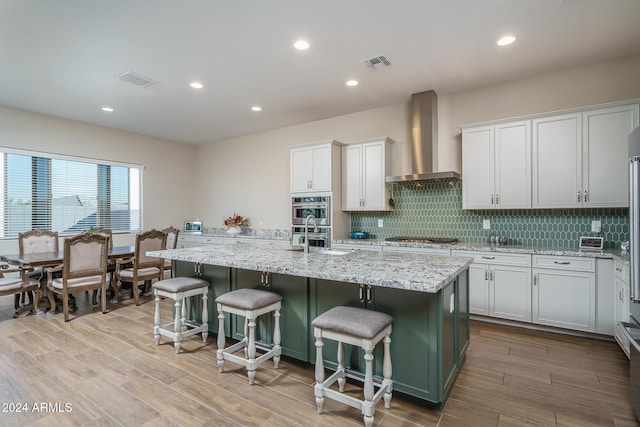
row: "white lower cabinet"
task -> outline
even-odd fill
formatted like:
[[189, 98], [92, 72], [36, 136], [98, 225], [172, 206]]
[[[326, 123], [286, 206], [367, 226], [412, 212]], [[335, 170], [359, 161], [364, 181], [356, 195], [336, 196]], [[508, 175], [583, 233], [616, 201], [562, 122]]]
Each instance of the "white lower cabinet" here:
[[614, 337], [628, 358], [630, 353], [630, 343], [623, 331], [623, 326], [618, 322], [629, 322], [629, 300], [630, 284], [629, 265], [620, 261], [615, 259], [614, 264], [614, 283], [615, 287], [614, 300], [614, 305], [615, 319], [616, 323], [614, 327]]
[[595, 259], [584, 257], [545, 256], [533, 255], [533, 266], [532, 321], [538, 324], [589, 332], [596, 332], [596, 290]]
[[531, 256], [526, 254], [503, 254], [490, 252], [458, 251], [454, 250], [451, 255], [465, 256], [474, 258], [474, 262], [469, 266], [469, 311], [473, 314], [487, 315], [493, 317], [527, 322], [531, 321]]

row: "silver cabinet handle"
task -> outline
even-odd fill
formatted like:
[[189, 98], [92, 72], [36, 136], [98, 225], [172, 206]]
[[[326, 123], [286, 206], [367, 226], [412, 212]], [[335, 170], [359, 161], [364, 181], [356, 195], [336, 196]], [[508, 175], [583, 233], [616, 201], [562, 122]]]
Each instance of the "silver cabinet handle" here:
[[372, 290], [372, 286], [371, 285], [367, 285], [366, 290], [366, 297], [367, 303], [371, 303]]
[[554, 261], [554, 264], [563, 265], [569, 265], [572, 263], [569, 261]]
[[584, 194], [584, 202], [587, 203], [588, 201], [588, 193], [585, 189]]
[[484, 259], [492, 260], [496, 258], [493, 256], [482, 256], [483, 260]]
[[581, 192], [579, 189], [577, 192], [577, 201], [580, 202], [581, 202]]
[[496, 195], [492, 194], [491, 195], [491, 203], [493, 206], [494, 202], [494, 196]]
[[495, 196], [495, 204], [498, 205], [499, 203], [499, 196], [497, 193]]
[[364, 290], [364, 285], [359, 285], [359, 302], [363, 302], [364, 300], [364, 294], [363, 296]]
[[484, 274], [485, 278], [485, 281], [489, 280], [488, 279], [488, 271], [489, 270], [485, 269], [485, 276]]
[[537, 286], [537, 275], [534, 275], [534, 279], [533, 282], [534, 286]]

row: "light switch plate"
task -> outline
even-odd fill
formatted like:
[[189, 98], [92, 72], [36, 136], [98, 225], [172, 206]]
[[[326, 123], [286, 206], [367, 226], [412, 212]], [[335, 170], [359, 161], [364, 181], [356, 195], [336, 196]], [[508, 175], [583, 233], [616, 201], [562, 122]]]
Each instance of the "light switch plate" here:
[[490, 220], [488, 219], [484, 219], [483, 222], [483, 229], [486, 230], [490, 230]]
[[383, 228], [383, 219], [378, 219], [378, 226], [379, 228]]
[[591, 224], [591, 231], [596, 233], [600, 233], [602, 231], [602, 227], [601, 220], [593, 220]]

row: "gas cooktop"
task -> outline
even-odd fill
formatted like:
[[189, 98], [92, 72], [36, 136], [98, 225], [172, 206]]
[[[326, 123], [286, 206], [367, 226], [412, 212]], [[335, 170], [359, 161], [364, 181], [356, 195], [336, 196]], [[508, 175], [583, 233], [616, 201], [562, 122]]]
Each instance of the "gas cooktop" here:
[[396, 242], [407, 242], [422, 243], [445, 244], [452, 244], [458, 242], [457, 238], [428, 237], [427, 237], [389, 237], [384, 239], [385, 241]]

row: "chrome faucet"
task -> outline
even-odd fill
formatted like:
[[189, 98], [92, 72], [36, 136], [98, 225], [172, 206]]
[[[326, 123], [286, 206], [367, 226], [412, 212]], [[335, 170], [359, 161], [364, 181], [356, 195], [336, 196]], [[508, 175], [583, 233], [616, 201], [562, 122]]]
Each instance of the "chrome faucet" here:
[[313, 219], [314, 227], [314, 232], [318, 234], [319, 231], [316, 219], [314, 215], [311, 214], [306, 217], [305, 222], [305, 234], [304, 249], [304, 253], [309, 253], [309, 246], [308, 231], [309, 221]]

